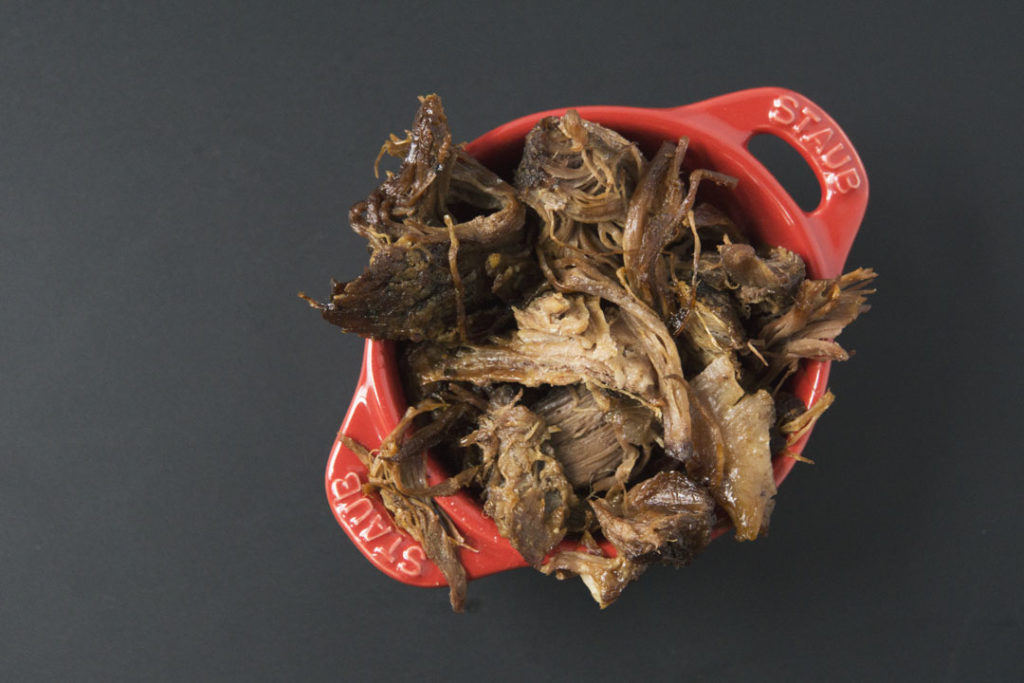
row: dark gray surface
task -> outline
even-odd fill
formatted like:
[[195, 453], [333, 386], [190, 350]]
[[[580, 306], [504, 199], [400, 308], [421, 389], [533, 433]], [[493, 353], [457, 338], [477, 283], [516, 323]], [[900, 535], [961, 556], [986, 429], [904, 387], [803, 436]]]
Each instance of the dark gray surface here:
[[[781, 6], [757, 10], [723, 2], [633, 10], [622, 3], [489, 11], [483, 2], [399, 11], [339, 4], [239, 3], [232, 9], [157, 9], [137, 3], [7, 3], [0, 5], [0, 411], [0, 665], [5, 680], [572, 680], [670, 680], [1020, 680], [1022, 667], [1020, 360], [1021, 175], [1019, 5], [975, 3]], [[342, 535], [323, 497], [323, 466], [357, 376], [361, 343], [337, 333], [294, 297], [299, 289], [323, 296], [329, 277], [352, 278], [365, 258], [362, 242], [346, 230], [346, 208], [374, 185], [369, 167], [385, 134], [407, 127], [420, 93], [442, 93], [457, 139], [469, 139], [510, 118], [550, 107], [582, 104], [675, 105], [758, 85], [784, 85], [808, 95], [833, 115], [857, 145], [872, 180], [871, 206], [850, 262], [880, 271], [874, 309], [843, 336], [858, 355], [831, 376], [838, 401], [815, 432], [808, 453], [819, 464], [798, 467], [782, 489], [770, 537], [750, 545], [719, 540], [687, 571], [653, 570], [609, 610], [598, 612], [583, 587], [520, 570], [470, 584], [470, 614], [450, 614], [445, 591], [408, 588], [376, 572]]]

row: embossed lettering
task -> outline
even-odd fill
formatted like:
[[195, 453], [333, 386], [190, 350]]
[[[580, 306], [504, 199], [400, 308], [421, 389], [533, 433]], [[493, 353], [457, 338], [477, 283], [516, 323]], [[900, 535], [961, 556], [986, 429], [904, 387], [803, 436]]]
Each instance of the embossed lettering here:
[[842, 159], [837, 161], [832, 158], [836, 153], [844, 149], [843, 143], [838, 143], [821, 157], [823, 162], [831, 169], [836, 169], [850, 161], [850, 157], [847, 153]]
[[856, 166], [842, 171], [835, 175], [835, 185], [838, 192], [844, 193], [857, 188], [862, 184]]
[[[795, 142], [815, 157], [814, 167], [824, 179], [827, 186], [842, 194], [859, 188], [862, 184], [861, 175], [843, 141], [833, 142], [837, 137], [836, 130], [830, 125], [826, 124], [817, 129], [813, 124], [820, 123], [824, 118], [822, 114], [810, 106], [801, 104], [797, 99], [790, 96], [781, 96], [773, 99], [771, 108], [768, 113], [769, 120], [785, 127], [796, 136]], [[803, 117], [797, 122], [798, 118], [802, 113]]]
[[349, 472], [343, 477], [332, 481], [330, 487], [331, 494], [338, 500], [342, 500], [359, 492], [361, 488], [361, 480], [356, 472]]
[[800, 123], [792, 127], [793, 133], [800, 133], [812, 120], [816, 123], [821, 121], [820, 116], [813, 110], [806, 106], [804, 106], [800, 111], [806, 116]]
[[[333, 507], [340, 522], [353, 533], [364, 550], [395, 570], [409, 577], [421, 575], [423, 562], [428, 558], [419, 544], [410, 544], [408, 537], [398, 531], [390, 518], [377, 511], [373, 499], [363, 494], [363, 482], [358, 472], [351, 471], [330, 481], [328, 490], [333, 500]], [[332, 459], [341, 445], [336, 444]], [[379, 543], [369, 548], [374, 541]]]
[[366, 542], [371, 542], [383, 536], [391, 530], [384, 522], [380, 514], [376, 512], [370, 520], [369, 524], [357, 534], [358, 536]]
[[361, 524], [373, 511], [373, 506], [370, 500], [364, 496], [353, 501], [337, 503], [336, 508], [339, 515], [350, 515], [346, 520], [347, 524], [351, 527]]
[[799, 138], [802, 143], [813, 142], [815, 152], [820, 154], [828, 143], [832, 139], [834, 132], [831, 127], [826, 127], [816, 132], [803, 135]]
[[769, 119], [783, 125], [787, 125], [793, 122], [796, 117], [796, 111], [799, 106], [799, 102], [794, 98], [790, 96], [780, 96], [773, 100], [773, 107], [769, 111], [768, 115]]
[[417, 576], [421, 571], [421, 562], [426, 559], [425, 553], [419, 545], [412, 545], [404, 550], [402, 554], [403, 561], [397, 563], [396, 568], [399, 571], [408, 576]]
[[389, 564], [394, 564], [396, 561], [396, 553], [403, 540], [401, 536], [396, 536], [389, 546], [382, 545], [374, 546], [372, 553], [376, 555], [383, 555]]

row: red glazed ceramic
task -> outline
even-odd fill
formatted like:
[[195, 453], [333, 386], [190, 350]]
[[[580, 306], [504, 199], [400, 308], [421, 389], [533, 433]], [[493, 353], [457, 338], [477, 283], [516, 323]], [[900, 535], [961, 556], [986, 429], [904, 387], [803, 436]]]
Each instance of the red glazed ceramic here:
[[[656, 109], [604, 106], [577, 107], [580, 116], [611, 128], [637, 143], [650, 156], [662, 141], [689, 137], [685, 166], [707, 168], [739, 178], [739, 183], [721, 203], [739, 227], [763, 243], [786, 247], [804, 257], [810, 278], [831, 278], [840, 274], [867, 206], [868, 183], [862, 163], [842, 129], [822, 109], [802, 95], [781, 88], [761, 88], [739, 92], [676, 108]], [[336, 439], [326, 470], [326, 495], [340, 525], [365, 556], [383, 572], [403, 582], [421, 586], [447, 585], [442, 574], [411, 536], [397, 527], [377, 495], [362, 492], [367, 471], [357, 457]], [[406, 408], [390, 342], [367, 341], [361, 374], [352, 403], [339, 432], [372, 449], [394, 428]], [[498, 532], [494, 522], [485, 516], [478, 501], [464, 493], [437, 499], [473, 549], [459, 551], [470, 580], [527, 564]], [[746, 147], [751, 138], [760, 132], [775, 135], [794, 147], [807, 161], [822, 188], [821, 202], [813, 212], [804, 212]], [[527, 132], [544, 116], [564, 114], [564, 108], [519, 118], [493, 130], [469, 144], [466, 149], [486, 165], [498, 171], [512, 170], [520, 157]], [[825, 392], [830, 363], [806, 362], [792, 380], [792, 389], [809, 407]], [[782, 455], [774, 460], [775, 483], [782, 483], [796, 461]], [[447, 476], [428, 456], [429, 482], [435, 484]], [[806, 435], [793, 449], [799, 453], [807, 441]], [[562, 547], [575, 546], [567, 540]]]

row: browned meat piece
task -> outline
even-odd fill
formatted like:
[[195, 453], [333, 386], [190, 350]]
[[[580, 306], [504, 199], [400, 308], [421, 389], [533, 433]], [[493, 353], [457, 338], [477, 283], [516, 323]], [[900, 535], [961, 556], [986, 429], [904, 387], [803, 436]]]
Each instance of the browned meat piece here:
[[653, 411], [634, 401], [617, 395], [576, 386], [554, 388], [532, 408], [551, 428], [550, 442], [556, 457], [572, 486], [599, 492], [606, 491], [617, 483], [623, 486], [634, 470], [643, 467], [658, 436]]
[[368, 239], [372, 252], [370, 264], [360, 277], [348, 283], [332, 282], [332, 298], [324, 304], [306, 298], [332, 324], [366, 337], [416, 341], [427, 339], [449, 343], [482, 339], [497, 332], [512, 320], [507, 307], [533, 290], [541, 276], [524, 228], [525, 209], [512, 187], [452, 143], [445, 114], [438, 96], [423, 97], [411, 131], [404, 141], [393, 137], [381, 151], [405, 157], [400, 169], [349, 212], [352, 229]]
[[616, 282], [582, 262], [576, 262], [572, 267], [564, 268], [559, 286], [568, 290], [582, 292], [617, 305], [633, 336], [631, 346], [632, 353], [646, 358], [654, 369], [657, 380], [657, 397], [643, 396], [644, 400], [660, 409], [663, 423], [664, 449], [669, 456], [684, 463], [694, 457], [690, 416], [688, 405], [687, 388], [676, 343], [658, 315]]
[[[485, 167], [459, 147], [449, 189], [448, 208], [454, 217], [468, 213], [474, 215], [464, 221], [455, 223], [452, 229], [458, 241], [486, 245], [493, 248], [523, 241], [520, 232], [525, 220], [526, 208], [520, 201], [514, 188]], [[439, 231], [434, 235], [440, 237]]]
[[660, 561], [675, 566], [685, 566], [709, 543], [714, 517], [714, 502], [706, 490], [698, 486], [683, 473], [664, 470], [632, 487], [619, 507], [603, 499], [596, 499], [591, 502], [604, 535], [625, 558], [642, 562]]
[[747, 338], [733, 299], [730, 295], [711, 288], [698, 281], [697, 294], [694, 298], [689, 283], [680, 281], [676, 284], [679, 300], [687, 305], [673, 321], [674, 332], [680, 339], [681, 347], [687, 358], [686, 368], [694, 374], [721, 355], [730, 354], [746, 345]]
[[794, 293], [805, 277], [805, 267], [802, 259], [794, 253], [782, 248], [771, 248], [767, 258], [758, 257], [752, 246], [745, 244], [727, 244], [719, 246], [722, 266], [736, 287], [735, 295], [739, 303], [748, 305], [757, 304], [759, 314], [775, 315], [792, 303]]
[[684, 190], [680, 172], [688, 141], [684, 138], [676, 145], [665, 142], [647, 168], [630, 200], [623, 236], [623, 262], [630, 289], [653, 309], [665, 310], [664, 300], [668, 286], [667, 278], [662, 278], [662, 288], [655, 284], [655, 271], [661, 260], [662, 250], [677, 236], [681, 224], [685, 217]]
[[455, 153], [446, 117], [440, 99], [435, 94], [422, 98], [410, 132], [405, 140], [399, 140], [394, 135], [381, 151], [394, 156], [406, 155], [399, 171], [374, 190], [366, 200], [353, 206], [349, 216], [353, 230], [368, 240], [372, 249], [377, 250], [400, 239], [408, 230], [410, 225], [444, 225], [440, 220], [446, 209], [446, 199], [455, 159]]
[[735, 526], [737, 540], [752, 540], [767, 529], [776, 490], [771, 462], [770, 431], [775, 422], [774, 405], [770, 395], [763, 390], [747, 395], [736, 379], [736, 370], [728, 356], [721, 356], [690, 382], [693, 396], [706, 412], [706, 421], [718, 438], [704, 447], [720, 449], [724, 458], [721, 482], [711, 484], [711, 490], [716, 500], [728, 513]]
[[[759, 353], [748, 338], [746, 327], [758, 328], [763, 322], [792, 305], [794, 292], [805, 275], [803, 260], [795, 254], [780, 248], [772, 249], [766, 258], [759, 257], [751, 245], [729, 241], [718, 245], [716, 250], [702, 252], [698, 261], [698, 274], [693, 278], [693, 265], [676, 260], [675, 277], [675, 293], [680, 307], [669, 323], [679, 341], [684, 360], [684, 369], [695, 375], [721, 355], [727, 355], [735, 361], [737, 351]], [[761, 364], [755, 369], [755, 375], [763, 372], [764, 360], [759, 357], [749, 362]], [[715, 220], [706, 208], [704, 220]], [[692, 281], [697, 283], [696, 292], [692, 288]]]
[[502, 536], [506, 537], [528, 563], [537, 566], [566, 534], [570, 508], [575, 502], [575, 497], [561, 467], [550, 453], [548, 425], [542, 419], [518, 402], [518, 396], [510, 396], [504, 391], [498, 391], [488, 412], [481, 416], [478, 429], [462, 441], [466, 444], [476, 444], [481, 448], [485, 487], [484, 513], [494, 519]]
[[794, 305], [779, 317], [767, 323], [760, 332], [766, 350], [764, 356], [771, 358], [771, 367], [764, 377], [766, 384], [782, 373], [794, 370], [798, 361], [804, 358], [819, 360], [846, 360], [850, 356], [834, 339], [851, 322], [870, 308], [866, 303], [866, 296], [874, 292], [866, 287], [877, 276], [872, 269], [859, 268], [832, 280], [802, 281], [796, 294]]
[[656, 377], [649, 360], [625, 347], [631, 331], [616, 311], [610, 321], [606, 316], [597, 298], [549, 292], [533, 299], [523, 310], [514, 310], [518, 328], [513, 334], [494, 339], [490, 344], [464, 347], [453, 353], [435, 346], [423, 345], [410, 353], [410, 367], [426, 382], [449, 380], [486, 384], [512, 382], [531, 387], [572, 385], [584, 381], [634, 396], [656, 398]]
[[538, 568], [545, 574], [555, 574], [560, 580], [576, 575], [580, 577], [599, 606], [603, 609], [618, 599], [625, 587], [644, 573], [648, 567], [648, 563], [634, 562], [622, 556], [614, 558], [574, 551], [564, 551], [556, 554], [546, 563]]
[[461, 296], [454, 285], [449, 258], [449, 245], [437, 244], [406, 246], [399, 244], [383, 247], [373, 254], [370, 265], [360, 277], [348, 283], [332, 283], [332, 297], [327, 304], [310, 303], [320, 309], [325, 319], [347, 331], [374, 338], [417, 341], [426, 339], [450, 343], [461, 341], [460, 310], [464, 313], [465, 333], [468, 340], [478, 340], [500, 331], [511, 323], [510, 301], [502, 296], [521, 296], [532, 289], [540, 277], [539, 269], [526, 252], [495, 254], [477, 247], [462, 248], [456, 260], [460, 274]]
[[541, 120], [527, 136], [523, 156], [516, 173], [515, 184], [525, 200], [547, 222], [552, 222], [556, 213], [572, 221], [591, 223], [620, 220], [624, 217], [630, 193], [645, 162], [637, 147], [610, 129], [584, 120], [574, 110], [561, 117], [548, 117]]
[[[771, 249], [768, 258], [762, 258], [757, 255], [753, 247], [747, 244], [725, 244], [718, 247], [724, 269], [740, 289], [765, 290], [783, 292], [792, 292], [805, 277], [805, 269], [803, 261], [794, 253], [779, 247]], [[756, 297], [758, 292], [754, 291], [748, 294], [740, 294], [741, 301]]]
[[[449, 242], [453, 231], [457, 241], [493, 245], [514, 241], [525, 219], [525, 208], [518, 200], [514, 189], [453, 144], [441, 100], [435, 94], [421, 98], [421, 104], [407, 138], [400, 140], [393, 136], [381, 152], [404, 158], [400, 169], [383, 183], [364, 201], [353, 206], [349, 216], [353, 230], [369, 240], [371, 248], [375, 250], [403, 239], [426, 242]], [[454, 222], [450, 228], [443, 219], [450, 214], [455, 220], [462, 212], [475, 214], [463, 222]]]

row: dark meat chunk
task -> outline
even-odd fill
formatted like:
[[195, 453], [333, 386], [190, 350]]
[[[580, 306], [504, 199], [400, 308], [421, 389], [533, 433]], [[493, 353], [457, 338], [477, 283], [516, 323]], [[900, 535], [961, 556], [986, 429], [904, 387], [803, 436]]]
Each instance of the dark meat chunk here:
[[660, 262], [662, 250], [677, 236], [680, 225], [685, 218], [684, 191], [680, 172], [688, 141], [684, 138], [676, 145], [665, 142], [647, 168], [630, 200], [626, 223], [623, 233], [623, 260], [626, 276], [631, 290], [652, 308], [663, 309], [668, 280], [663, 277], [664, 287], [656, 287], [655, 269]]
[[374, 190], [368, 198], [352, 207], [349, 217], [353, 230], [368, 240], [372, 249], [379, 249], [398, 240], [414, 226], [444, 225], [439, 221], [446, 208], [446, 199], [456, 155], [442, 104], [436, 95], [423, 97], [407, 139], [403, 140], [392, 137], [382, 150], [393, 156], [406, 156], [399, 171]]
[[[478, 340], [500, 331], [511, 323], [510, 302], [493, 290], [509, 296], [528, 291], [539, 280], [540, 274], [535, 264], [522, 253], [489, 255], [477, 247], [460, 250], [456, 260], [460, 274], [461, 296], [454, 284], [449, 259], [449, 245], [432, 244], [411, 246], [393, 245], [381, 248], [373, 256], [367, 271], [353, 282], [332, 284], [332, 297], [327, 304], [313, 304], [321, 310], [325, 319], [347, 331], [374, 338], [419, 341], [426, 339], [451, 343], [459, 342], [464, 331], [468, 340]], [[460, 310], [464, 311], [464, 330], [460, 329]]]
[[630, 489], [619, 507], [605, 500], [596, 499], [591, 502], [604, 535], [622, 555], [631, 560], [646, 562], [660, 561], [675, 566], [685, 566], [709, 543], [714, 519], [714, 502], [708, 491], [697, 485], [684, 474], [676, 471], [663, 471], [641, 482]]
[[541, 278], [527, 231], [523, 230], [525, 210], [512, 187], [453, 144], [440, 98], [434, 95], [423, 97], [413, 127], [405, 141], [393, 137], [382, 151], [405, 158], [400, 169], [349, 212], [352, 228], [368, 240], [373, 254], [364, 274], [349, 283], [332, 282], [332, 298], [324, 304], [305, 298], [323, 313], [324, 318], [346, 331], [374, 338], [417, 341], [427, 339], [449, 343], [479, 340], [498, 332], [511, 321], [508, 307], [532, 291]]
[[[453, 144], [440, 97], [429, 95], [421, 99], [421, 105], [406, 139], [400, 140], [393, 136], [381, 151], [404, 159], [399, 171], [374, 190], [368, 198], [352, 207], [349, 217], [353, 230], [367, 239], [374, 250], [403, 239], [426, 242], [448, 242], [454, 232], [456, 240], [493, 246], [514, 241], [524, 222], [525, 210], [512, 187]], [[479, 214], [449, 226], [444, 218], [449, 215], [463, 213]]]
[[465, 444], [477, 444], [481, 450], [485, 495], [484, 512], [495, 521], [502, 536], [506, 537], [528, 563], [537, 566], [566, 534], [570, 508], [575, 502], [575, 497], [560, 465], [550, 453], [548, 427], [542, 419], [518, 402], [518, 397], [499, 390], [493, 400], [489, 411], [481, 416], [478, 429], [463, 440]]

